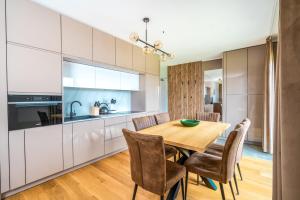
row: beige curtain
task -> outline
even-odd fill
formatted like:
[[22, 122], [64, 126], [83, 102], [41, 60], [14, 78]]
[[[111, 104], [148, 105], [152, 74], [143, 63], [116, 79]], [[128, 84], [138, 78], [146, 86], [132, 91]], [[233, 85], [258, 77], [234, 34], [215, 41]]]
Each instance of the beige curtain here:
[[267, 38], [266, 45], [266, 55], [265, 74], [264, 95], [264, 122], [263, 143], [263, 150], [264, 152], [273, 153], [273, 146], [274, 124], [274, 111], [275, 89], [275, 61], [274, 50], [272, 38], [271, 36]]
[[279, 35], [278, 58], [278, 63], [276, 73], [276, 90], [275, 113], [274, 147], [273, 162], [273, 200], [300, 200], [300, 189], [299, 185], [300, 175], [300, 0], [280, 0], [280, 26]]

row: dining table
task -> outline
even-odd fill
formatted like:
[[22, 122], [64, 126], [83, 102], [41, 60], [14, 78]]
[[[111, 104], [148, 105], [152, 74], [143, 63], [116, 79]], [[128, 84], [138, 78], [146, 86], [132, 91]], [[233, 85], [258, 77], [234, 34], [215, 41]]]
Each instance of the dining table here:
[[[170, 145], [176, 147], [182, 156], [176, 162], [183, 165], [186, 160], [195, 152], [203, 153], [208, 147], [211, 144], [223, 134], [230, 126], [230, 124], [222, 122], [200, 121], [200, 123], [193, 127], [188, 127], [181, 124], [179, 119], [154, 126], [138, 131], [138, 133], [145, 134], [162, 136], [165, 144]], [[176, 199], [180, 186], [179, 182], [173, 186], [168, 193], [167, 200], [172, 200]], [[201, 176], [202, 180], [208, 188], [215, 190], [218, 188], [211, 179]]]

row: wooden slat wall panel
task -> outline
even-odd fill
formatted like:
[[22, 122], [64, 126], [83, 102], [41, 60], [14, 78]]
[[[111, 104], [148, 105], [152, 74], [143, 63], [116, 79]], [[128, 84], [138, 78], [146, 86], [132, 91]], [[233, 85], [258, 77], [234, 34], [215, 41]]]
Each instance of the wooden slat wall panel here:
[[168, 66], [168, 97], [169, 103], [168, 107], [170, 116], [172, 120], [178, 119], [187, 118], [191, 119], [196, 118], [197, 113], [203, 111], [203, 81], [202, 66], [202, 62], [194, 62], [192, 63], [182, 64], [174, 66]]

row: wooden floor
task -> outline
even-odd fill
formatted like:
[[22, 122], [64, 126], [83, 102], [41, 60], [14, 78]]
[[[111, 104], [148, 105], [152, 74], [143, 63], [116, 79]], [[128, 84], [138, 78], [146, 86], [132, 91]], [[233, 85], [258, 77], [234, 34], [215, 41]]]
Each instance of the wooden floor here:
[[[129, 157], [128, 152], [126, 151], [75, 171], [62, 176], [8, 198], [8, 200], [90, 200], [88, 199], [97, 200], [127, 200], [131, 199], [133, 188], [133, 183], [130, 178]], [[272, 166], [271, 161], [256, 159], [249, 157], [244, 157], [241, 166], [244, 177], [244, 181], [238, 180], [241, 195], [237, 196], [237, 200], [267, 200], [271, 199], [272, 173]], [[189, 200], [208, 200], [221, 199], [220, 190], [214, 191], [201, 185], [197, 186], [195, 183], [196, 177], [192, 175], [189, 182], [188, 197]], [[139, 188], [137, 194], [137, 200], [151, 199], [159, 199], [159, 197]], [[228, 183], [225, 188], [226, 199], [233, 199], [231, 195]], [[177, 199], [182, 200], [181, 195], [179, 194]]]

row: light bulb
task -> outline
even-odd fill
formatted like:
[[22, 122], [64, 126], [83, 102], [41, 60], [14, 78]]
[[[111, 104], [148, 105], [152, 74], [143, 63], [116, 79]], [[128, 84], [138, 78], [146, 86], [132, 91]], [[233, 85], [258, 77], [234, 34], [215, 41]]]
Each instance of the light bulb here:
[[174, 59], [175, 58], [175, 54], [173, 53], [169, 54], [168, 55], [168, 56], [170, 59]]
[[143, 51], [145, 54], [149, 54], [153, 53], [153, 49], [148, 46], [144, 46], [143, 49]]
[[164, 52], [162, 55], [161, 53], [161, 61], [166, 61], [167, 60], [167, 56]]
[[129, 37], [132, 42], [137, 42], [139, 38], [139, 36], [136, 32], [132, 32], [134, 33], [131, 33]]
[[162, 46], [162, 42], [158, 40], [159, 41], [155, 41], [154, 43], [154, 47], [158, 49], [161, 49], [163, 45]]

